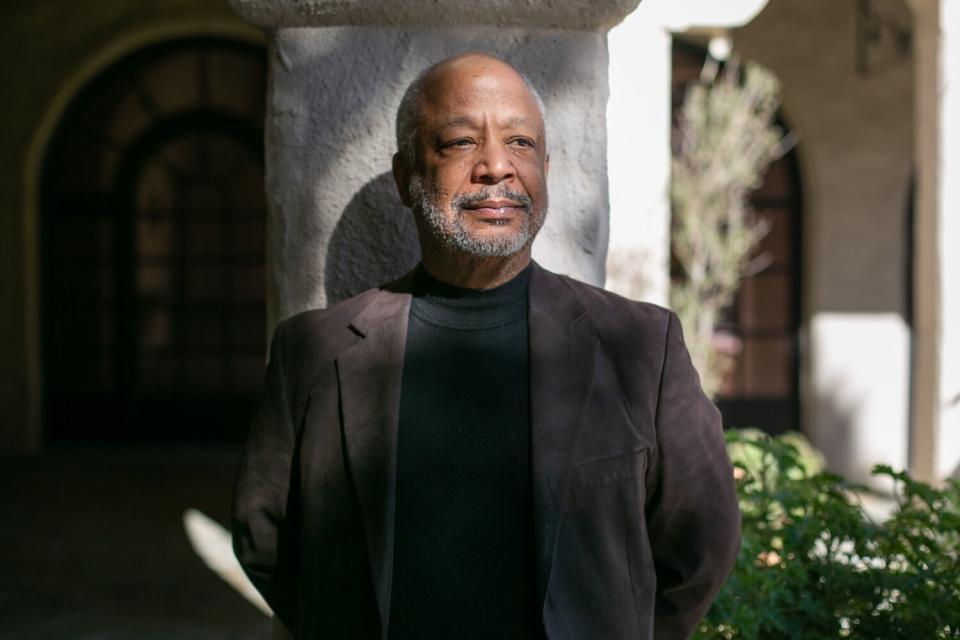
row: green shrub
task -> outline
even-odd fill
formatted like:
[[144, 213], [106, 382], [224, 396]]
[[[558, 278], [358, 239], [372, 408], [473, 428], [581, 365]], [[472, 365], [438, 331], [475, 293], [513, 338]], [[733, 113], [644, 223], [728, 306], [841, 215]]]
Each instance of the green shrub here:
[[696, 638], [828, 639], [834, 638], [926, 640], [940, 638], [960, 638], [960, 482], [948, 481], [943, 488], [935, 488], [885, 466], [874, 467], [873, 474], [893, 480], [897, 507], [887, 522], [875, 523], [865, 513], [856, 495], [865, 490], [835, 475], [816, 471], [815, 457], [802, 456], [797, 446], [783, 438], [771, 438], [755, 431], [727, 433], [728, 447], [735, 465], [743, 523], [742, 544], [736, 567], [697, 631]]

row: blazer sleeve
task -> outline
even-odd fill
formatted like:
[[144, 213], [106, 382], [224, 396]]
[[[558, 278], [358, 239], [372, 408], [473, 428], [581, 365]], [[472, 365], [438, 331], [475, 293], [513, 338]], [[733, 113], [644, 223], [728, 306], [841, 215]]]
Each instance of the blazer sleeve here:
[[285, 534], [293, 524], [288, 522], [288, 499], [296, 436], [292, 421], [285, 363], [285, 323], [280, 323], [271, 338], [270, 356], [256, 412], [248, 433], [241, 462], [235, 483], [233, 505], [233, 549], [243, 569], [286, 628], [293, 628], [294, 604], [290, 567], [284, 566], [281, 548]]
[[657, 579], [654, 637], [660, 640], [686, 639], [691, 636], [735, 564], [740, 542], [740, 515], [731, 464], [726, 452], [719, 412], [703, 392], [683, 339], [679, 319], [671, 312], [668, 324], [656, 419], [657, 447], [651, 467], [647, 520]]

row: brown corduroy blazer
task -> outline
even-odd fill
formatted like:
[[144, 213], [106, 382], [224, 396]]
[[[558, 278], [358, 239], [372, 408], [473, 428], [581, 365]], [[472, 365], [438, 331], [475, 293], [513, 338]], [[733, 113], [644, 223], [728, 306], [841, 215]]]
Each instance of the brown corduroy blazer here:
[[[545, 636], [552, 639], [687, 639], [732, 568], [739, 545], [739, 511], [718, 412], [702, 392], [674, 314], [654, 305], [631, 301], [534, 265], [530, 276], [529, 319], [531, 437], [535, 570]], [[409, 276], [322, 310], [307, 311], [282, 322], [275, 331], [261, 399], [247, 441], [236, 484], [234, 502], [234, 548], [242, 566], [285, 626], [298, 638], [386, 638], [391, 591], [397, 430], [404, 349], [410, 300]]]

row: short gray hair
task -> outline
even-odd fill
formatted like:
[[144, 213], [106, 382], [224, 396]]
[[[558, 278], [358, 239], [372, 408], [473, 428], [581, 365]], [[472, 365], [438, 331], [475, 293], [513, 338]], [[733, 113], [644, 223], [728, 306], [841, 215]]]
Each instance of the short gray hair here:
[[[421, 72], [405, 91], [398, 108], [396, 116], [396, 139], [399, 156], [408, 166], [413, 167], [416, 159], [416, 143], [418, 128], [422, 113], [420, 102], [426, 78], [435, 68], [447, 60], [443, 60], [433, 65]], [[546, 110], [544, 101], [534, 85], [526, 75], [510, 65], [518, 73], [533, 97], [546, 131]]]

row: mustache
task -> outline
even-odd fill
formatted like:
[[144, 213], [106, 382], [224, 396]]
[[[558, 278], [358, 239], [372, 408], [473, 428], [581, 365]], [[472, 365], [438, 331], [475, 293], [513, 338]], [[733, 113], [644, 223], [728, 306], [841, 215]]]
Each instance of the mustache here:
[[458, 210], [467, 205], [478, 203], [488, 200], [501, 199], [506, 199], [511, 201], [528, 212], [533, 205], [532, 199], [524, 193], [513, 191], [505, 187], [496, 189], [492, 188], [485, 188], [475, 193], [457, 195], [451, 201], [451, 208]]

